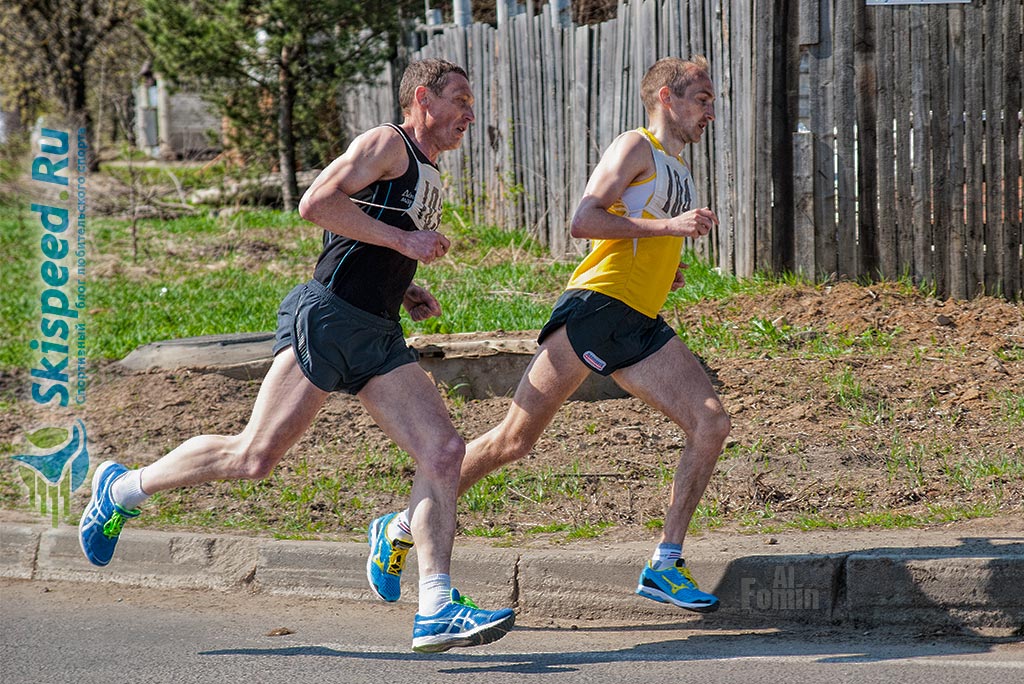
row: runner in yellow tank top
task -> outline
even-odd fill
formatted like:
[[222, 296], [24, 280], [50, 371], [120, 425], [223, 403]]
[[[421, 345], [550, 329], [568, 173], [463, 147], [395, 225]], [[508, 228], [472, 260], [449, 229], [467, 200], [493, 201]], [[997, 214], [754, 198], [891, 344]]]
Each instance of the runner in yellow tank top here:
[[[594, 240], [589, 253], [577, 268], [568, 284], [567, 289], [587, 289], [597, 291], [619, 300], [651, 318], [658, 315], [676, 278], [683, 241], [681, 236], [670, 235], [658, 237]], [[668, 219], [691, 210], [696, 201], [696, 194], [691, 174], [680, 157], [668, 154], [653, 133], [642, 127], [622, 135], [642, 138], [649, 144], [655, 171], [649, 176], [631, 183], [608, 211], [618, 216], [647, 219]]]

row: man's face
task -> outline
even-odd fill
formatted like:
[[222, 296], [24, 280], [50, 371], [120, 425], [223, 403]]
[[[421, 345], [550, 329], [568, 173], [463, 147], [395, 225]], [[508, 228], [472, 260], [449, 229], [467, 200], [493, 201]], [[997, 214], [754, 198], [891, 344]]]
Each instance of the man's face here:
[[432, 120], [433, 128], [436, 133], [438, 147], [442, 150], [452, 150], [459, 146], [468, 127], [475, 119], [473, 108], [474, 98], [468, 80], [460, 74], [452, 72], [448, 77], [446, 84], [439, 95], [429, 91], [427, 110], [428, 119]]
[[703, 75], [688, 86], [682, 95], [673, 95], [671, 108], [674, 122], [680, 137], [686, 144], [695, 143], [699, 141], [707, 127], [715, 117], [714, 102], [715, 98], [711, 80]]

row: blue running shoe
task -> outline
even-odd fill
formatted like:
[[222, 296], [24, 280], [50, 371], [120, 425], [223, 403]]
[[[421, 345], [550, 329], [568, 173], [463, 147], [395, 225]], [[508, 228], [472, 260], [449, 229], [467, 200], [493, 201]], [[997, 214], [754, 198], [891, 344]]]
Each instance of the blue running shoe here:
[[388, 602], [395, 602], [400, 598], [401, 590], [400, 581], [408, 553], [413, 545], [397, 539], [393, 544], [387, 537], [385, 531], [391, 520], [396, 517], [398, 513], [392, 513], [378, 518], [372, 522], [368, 531], [370, 553], [367, 563], [367, 577], [370, 585], [376, 595], [381, 599]]
[[80, 522], [79, 529], [80, 545], [87, 559], [94, 565], [105, 566], [110, 562], [125, 520], [139, 516], [141, 510], [128, 511], [115, 504], [111, 498], [110, 491], [112, 482], [129, 469], [112, 461], [105, 461], [97, 467], [92, 480], [92, 495], [86, 507]]
[[654, 570], [649, 561], [641, 573], [636, 593], [659, 602], [672, 604], [682, 608], [701, 613], [715, 612], [719, 606], [719, 599], [711, 594], [699, 590], [683, 559], [678, 559], [674, 565], [662, 570]]
[[415, 616], [412, 647], [414, 652], [433, 653], [443, 652], [455, 647], [462, 647], [482, 645], [498, 640], [510, 631], [514, 624], [515, 614], [511, 607], [495, 611], [489, 611], [478, 608], [470, 598], [461, 596], [457, 590], [451, 589], [451, 600], [434, 616], [423, 616], [419, 614]]

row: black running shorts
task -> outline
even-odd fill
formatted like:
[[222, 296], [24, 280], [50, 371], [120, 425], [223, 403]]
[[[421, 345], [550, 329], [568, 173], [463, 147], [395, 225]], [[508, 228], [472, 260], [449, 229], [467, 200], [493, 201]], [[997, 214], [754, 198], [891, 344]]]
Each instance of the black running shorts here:
[[593, 371], [606, 376], [619, 369], [633, 365], [656, 352], [677, 334], [660, 316], [652, 319], [616, 299], [595, 291], [583, 289], [570, 289], [565, 292], [556, 303], [549, 320], [540, 333], [538, 342], [542, 343], [547, 336], [564, 325], [570, 343], [577, 356]]
[[419, 361], [418, 353], [406, 345], [403, 332], [398, 322], [376, 316], [345, 302], [316, 280], [295, 287], [284, 299], [279, 309], [274, 354], [289, 346], [293, 347], [300, 367], [307, 378], [317, 387], [327, 392], [342, 391], [355, 395], [375, 376], [382, 375], [402, 365]]

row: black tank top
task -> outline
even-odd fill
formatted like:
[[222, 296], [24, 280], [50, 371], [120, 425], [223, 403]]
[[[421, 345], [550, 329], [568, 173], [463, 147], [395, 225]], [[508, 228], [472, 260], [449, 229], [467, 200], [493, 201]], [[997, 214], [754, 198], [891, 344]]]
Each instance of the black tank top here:
[[[324, 230], [324, 246], [314, 272], [314, 278], [348, 303], [374, 315], [398, 321], [404, 294], [416, 273], [417, 261], [388, 248], [362, 242]], [[398, 125], [385, 124], [398, 132], [406, 143], [409, 160], [407, 171], [395, 179], [377, 181], [350, 197], [368, 216], [405, 231], [436, 230], [441, 218], [440, 170], [416, 146]]]

